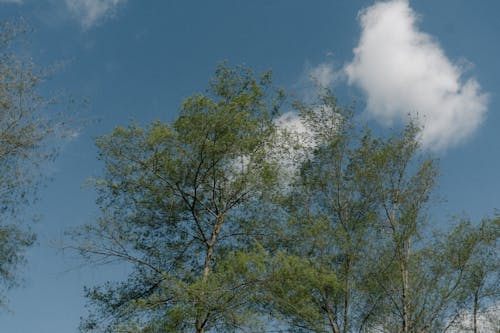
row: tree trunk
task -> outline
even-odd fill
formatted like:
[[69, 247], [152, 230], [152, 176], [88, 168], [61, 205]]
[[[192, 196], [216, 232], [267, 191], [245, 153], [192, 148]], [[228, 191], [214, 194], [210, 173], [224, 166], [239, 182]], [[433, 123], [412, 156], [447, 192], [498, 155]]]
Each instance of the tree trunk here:
[[326, 301], [326, 296], [324, 302], [325, 309], [327, 313], [328, 321], [329, 319], [329, 324], [332, 330], [332, 333], [340, 333], [340, 332], [335, 322], [335, 319], [333, 315], [327, 300]]
[[397, 200], [394, 200], [394, 202], [389, 220], [393, 231], [393, 241], [394, 241], [397, 253], [398, 261], [401, 277], [401, 318], [402, 322], [401, 329], [401, 333], [409, 333], [409, 329], [410, 325], [409, 320], [409, 274], [408, 269], [410, 253], [410, 239], [401, 240], [398, 238], [403, 237], [397, 231], [396, 222]]
[[409, 274], [408, 270], [409, 258], [409, 246], [410, 248], [409, 240], [405, 241], [400, 250], [400, 265], [402, 296], [401, 294], [402, 308], [402, 333], [409, 333], [410, 324], [409, 315]]
[[473, 332], [476, 333], [478, 332], [477, 327], [477, 319], [479, 300], [478, 293], [477, 289], [474, 294], [474, 302], [473, 307], [474, 305], [473, 312]]
[[[202, 275], [202, 280], [203, 284], [205, 284], [212, 269], [211, 261], [213, 260], [214, 248], [217, 241], [217, 238], [222, 226], [224, 218], [222, 216], [217, 218], [209, 240], [207, 241], [206, 246], [207, 247]], [[195, 324], [196, 328], [196, 333], [205, 333], [206, 324], [211, 313], [202, 308], [204, 308], [204, 300], [205, 292], [202, 290], [202, 294], [199, 299], [202, 299], [201, 305], [197, 312]]]
[[402, 274], [402, 318], [402, 329], [403, 333], [408, 333], [409, 331], [409, 319], [408, 298], [408, 273], [406, 269], [403, 269]]
[[350, 276], [350, 257], [347, 253], [346, 260], [345, 283], [344, 288], [345, 286], [344, 301], [344, 308], [343, 329], [343, 333], [347, 333], [348, 332], [349, 320], [349, 316], [350, 294], [350, 286], [349, 282]]

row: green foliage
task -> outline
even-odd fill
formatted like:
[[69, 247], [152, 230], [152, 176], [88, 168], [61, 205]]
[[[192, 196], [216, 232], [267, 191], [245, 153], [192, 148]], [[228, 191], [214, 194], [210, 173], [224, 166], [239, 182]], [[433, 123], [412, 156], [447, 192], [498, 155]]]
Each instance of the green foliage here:
[[[336, 100], [328, 90], [324, 90], [313, 105], [296, 103], [302, 122], [313, 136], [314, 145], [307, 154], [307, 158], [301, 166], [300, 175], [293, 184], [284, 205], [286, 223], [276, 237], [288, 255], [308, 263], [324, 276], [334, 277], [336, 282], [329, 286], [320, 284], [302, 289], [307, 277], [297, 273], [291, 275], [287, 291], [270, 305], [280, 318], [297, 329], [318, 332], [358, 332], [379, 325], [377, 317], [385, 321], [392, 311], [389, 299], [398, 295], [387, 295], [389, 289], [399, 294], [399, 285], [396, 281], [402, 277], [397, 262], [406, 264], [406, 243], [417, 239], [424, 219], [422, 215], [436, 174], [434, 163], [431, 159], [418, 161], [418, 128], [411, 124], [400, 132], [387, 138], [374, 136], [369, 129], [361, 128], [351, 109], [339, 107]], [[277, 288], [287, 284], [277, 279]], [[282, 304], [290, 304], [298, 306], [287, 307]], [[270, 299], [278, 296], [274, 291]], [[303, 273], [309, 271], [302, 266]]]
[[[374, 142], [367, 131], [360, 136], [355, 133], [355, 123], [350, 109], [337, 107], [337, 101], [327, 90], [319, 99], [317, 104], [309, 106], [296, 102], [302, 122], [313, 136], [314, 145], [307, 154], [307, 158], [300, 169], [300, 175], [293, 184], [286, 203], [286, 223], [278, 236], [289, 257], [290, 265], [294, 264], [296, 271], [292, 274], [287, 274], [289, 270], [277, 269], [290, 279], [288, 284], [278, 278], [271, 292], [273, 301], [270, 305], [279, 316], [300, 331], [304, 329], [317, 332], [333, 331], [338, 332], [344, 328], [348, 330], [352, 309], [361, 303], [363, 296], [355, 292], [357, 284], [361, 284], [364, 278], [361, 273], [364, 254], [368, 249], [369, 232], [373, 229], [373, 221], [377, 212], [374, 207], [376, 199], [371, 188], [375, 186], [375, 170], [368, 168], [374, 157]], [[277, 293], [273, 290], [280, 290], [284, 286], [285, 293]]]
[[[267, 158], [275, 130], [273, 120], [283, 95], [270, 88], [270, 76], [267, 72], [259, 82], [247, 68], [232, 68], [219, 66], [207, 92], [191, 96], [183, 102], [179, 117], [170, 125], [157, 121], [145, 128], [133, 124], [126, 128], [116, 128], [112, 134], [98, 139], [99, 156], [105, 163], [106, 175], [95, 181], [103, 214], [96, 226], [88, 226], [81, 231], [80, 240], [84, 240], [78, 248], [86, 255], [125, 261], [133, 265], [133, 272], [127, 281], [88, 290], [87, 296], [98, 308], [96, 321], [92, 318], [84, 327], [89, 330], [100, 324], [109, 332], [120, 329], [142, 332], [217, 331], [224, 330], [231, 331], [245, 324], [252, 317], [248, 300], [258, 281], [262, 265], [259, 258], [264, 252], [254, 250], [255, 240], [252, 233], [241, 232], [250, 221], [244, 218], [246, 211], [253, 209], [267, 189], [275, 186], [276, 165]], [[254, 226], [263, 229], [265, 224]]]
[[265, 298], [265, 307], [270, 311], [272, 315], [281, 320], [290, 323], [292, 331], [305, 329], [318, 332], [327, 332], [328, 322], [325, 306], [329, 306], [324, 302], [330, 297], [334, 297], [342, 291], [342, 287], [334, 271], [325, 269], [320, 263], [310, 262], [302, 256], [279, 253], [270, 264], [273, 268], [272, 274], [270, 274], [268, 282], [265, 286], [268, 293]]
[[1, 287], [0, 303], [5, 300], [3, 292], [17, 284], [19, 280], [17, 273], [19, 267], [24, 261], [24, 253], [29, 246], [33, 244], [35, 237], [26, 226], [22, 225], [20, 215], [22, 208], [36, 200], [36, 191], [40, 181], [43, 177], [38, 170], [42, 163], [54, 157], [54, 151], [47, 147], [46, 142], [53, 132], [53, 124], [44, 114], [44, 109], [50, 103], [36, 92], [41, 81], [41, 74], [30, 61], [18, 56], [22, 35], [27, 31], [22, 23], [2, 22], [0, 26], [0, 180], [0, 281]]
[[419, 149], [419, 127], [412, 123], [388, 136], [378, 136], [362, 125], [351, 109], [339, 106], [330, 91], [323, 89], [316, 102], [310, 105], [298, 101], [294, 105], [310, 138], [304, 138], [277, 127], [275, 119], [284, 92], [272, 89], [269, 72], [257, 80], [248, 68], [231, 68], [224, 64], [218, 67], [207, 91], [187, 98], [182, 105], [179, 116], [171, 125], [157, 121], [144, 128], [133, 123], [97, 140], [100, 159], [106, 164], [104, 177], [94, 180], [102, 213], [96, 225], [87, 225], [76, 233], [79, 243], [75, 248], [88, 258], [103, 263], [116, 260], [128, 263], [132, 271], [126, 280], [87, 289], [86, 293], [94, 312], [81, 327], [87, 331], [156, 333], [161, 332], [254, 332], [277, 328], [299, 332], [444, 332], [458, 322], [465, 312], [477, 314], [498, 301], [498, 218], [486, 219], [478, 226], [464, 220], [444, 232], [432, 234], [426, 214], [437, 178], [437, 161]]
[[[500, 328], [495, 307], [500, 295], [500, 251], [499, 247], [500, 231], [500, 219], [498, 215], [493, 218], [485, 218], [478, 224], [474, 225], [468, 220], [462, 220], [452, 229], [446, 237], [444, 256], [438, 259], [451, 261], [452, 267], [459, 272], [460, 282], [457, 286], [453, 300], [455, 306], [448, 322], [449, 326], [460, 329], [465, 329], [480, 332], [478, 320], [482, 318], [482, 326], [488, 325], [484, 322], [489, 320], [494, 327]], [[492, 318], [488, 318], [488, 312], [493, 309]], [[469, 324], [464, 325], [468, 320]]]
[[373, 162], [376, 170], [378, 170], [375, 192], [378, 215], [375, 225], [378, 232], [374, 250], [370, 257], [374, 261], [375, 267], [371, 266], [369, 274], [377, 288], [371, 299], [377, 299], [376, 310], [371, 313], [367, 324], [372, 327], [384, 328], [387, 332], [398, 331], [407, 333], [421, 330], [414, 324], [421, 321], [415, 309], [420, 306], [418, 298], [421, 281], [422, 258], [420, 251], [426, 228], [426, 211], [437, 174], [436, 161], [427, 157], [419, 151], [419, 128], [411, 123], [398, 134], [379, 142], [380, 146], [374, 156]]

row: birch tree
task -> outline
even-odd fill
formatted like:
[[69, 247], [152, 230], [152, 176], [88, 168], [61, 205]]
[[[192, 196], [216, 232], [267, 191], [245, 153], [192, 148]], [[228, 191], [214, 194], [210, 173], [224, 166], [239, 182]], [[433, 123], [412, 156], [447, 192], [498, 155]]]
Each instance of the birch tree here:
[[260, 224], [246, 219], [245, 210], [259, 203], [267, 188], [274, 186], [276, 176], [275, 165], [266, 158], [275, 131], [273, 121], [283, 96], [282, 92], [271, 88], [270, 73], [266, 73], [257, 80], [247, 68], [232, 68], [220, 65], [206, 93], [195, 94], [184, 101], [179, 116], [172, 125], [158, 121], [144, 128], [136, 124], [116, 128], [112, 133], [97, 140], [100, 159], [105, 163], [105, 175], [95, 181], [103, 216], [94, 224], [81, 229], [78, 248], [85, 255], [96, 260], [116, 260], [128, 263], [132, 271], [127, 280], [87, 289], [87, 297], [96, 310], [91, 318], [81, 326], [86, 330], [91, 331], [100, 327], [107, 332], [207, 332], [232, 331], [247, 324], [251, 317], [250, 300], [263, 268], [262, 250], [255, 244], [253, 234], [265, 229], [265, 220]]

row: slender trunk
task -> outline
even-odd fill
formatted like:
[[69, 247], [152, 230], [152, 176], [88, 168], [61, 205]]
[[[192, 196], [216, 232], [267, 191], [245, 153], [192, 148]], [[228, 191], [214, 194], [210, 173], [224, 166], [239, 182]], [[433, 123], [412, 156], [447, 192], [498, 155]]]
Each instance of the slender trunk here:
[[[214, 252], [214, 248], [217, 241], [217, 238], [222, 226], [223, 222], [223, 216], [217, 218], [209, 240], [207, 240], [206, 245], [206, 252], [203, 269], [202, 276], [202, 281], [204, 285], [207, 281], [212, 269], [212, 263]], [[205, 331], [206, 325], [210, 315], [210, 312], [204, 309], [204, 302], [205, 292], [203, 289], [200, 297], [201, 301], [200, 306], [197, 312], [195, 324], [196, 328], [196, 333], [204, 333]]]
[[474, 305], [473, 312], [473, 332], [475, 333], [479, 332], [477, 330], [477, 323], [478, 305], [479, 299], [478, 295], [478, 291], [476, 290], [474, 294], [474, 302], [473, 307]]
[[394, 205], [391, 212], [390, 218], [390, 222], [393, 232], [393, 239], [397, 253], [398, 261], [401, 277], [401, 305], [402, 307], [401, 312], [402, 322], [401, 333], [409, 333], [409, 329], [410, 325], [409, 320], [409, 274], [408, 270], [410, 251], [410, 239], [405, 239], [401, 240], [402, 235], [398, 231], [396, 220], [397, 200], [394, 200]]
[[401, 279], [402, 295], [402, 333], [408, 333], [410, 324], [409, 321], [409, 274], [408, 270], [409, 252], [409, 244], [406, 243], [403, 247], [401, 255], [400, 271], [402, 280]]
[[333, 314], [327, 301], [325, 297], [324, 304], [327, 313], [328, 321], [329, 319], [329, 324], [332, 330], [332, 333], [340, 333], [338, 328], [335, 322], [335, 319]]
[[[203, 308], [205, 292], [202, 289], [202, 293], [201, 297], [202, 301], [200, 308], [197, 312], [195, 327], [196, 325], [196, 333], [204, 333], [205, 329], [206, 322], [208, 315]], [[213, 255], [213, 251], [214, 245], [211, 240], [207, 245], [207, 250], [204, 263], [204, 267], [202, 275], [202, 281], [204, 285], [206, 283], [211, 270], [211, 262]]]
[[204, 283], [206, 282], [211, 271], [211, 263], [213, 256], [214, 245], [211, 241], [207, 246], [207, 250], [204, 263], [204, 267], [202, 275], [202, 280]]
[[408, 333], [409, 331], [409, 316], [408, 311], [409, 313], [408, 304], [408, 277], [407, 270], [403, 270], [402, 275], [403, 273], [402, 286], [402, 316], [403, 316], [402, 320], [402, 325], [403, 333]]
[[350, 294], [350, 285], [349, 281], [350, 277], [350, 257], [348, 253], [346, 257], [345, 276], [345, 280], [344, 289], [345, 287], [344, 296], [344, 306], [343, 327], [343, 333], [347, 333], [348, 332], [349, 320], [349, 316]]

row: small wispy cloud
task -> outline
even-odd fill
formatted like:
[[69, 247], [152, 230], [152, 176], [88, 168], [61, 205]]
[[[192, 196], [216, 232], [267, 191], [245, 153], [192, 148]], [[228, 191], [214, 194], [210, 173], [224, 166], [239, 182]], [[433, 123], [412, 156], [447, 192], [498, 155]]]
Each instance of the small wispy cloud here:
[[319, 86], [323, 88], [326, 88], [331, 86], [338, 76], [336, 72], [332, 63], [320, 63], [319, 65], [309, 68], [307, 72], [310, 79]]
[[408, 0], [394, 0], [385, 2], [379, 2], [360, 12], [361, 35], [358, 46], [354, 49], [354, 59], [344, 68], [349, 82], [357, 85], [363, 89], [367, 96], [367, 112], [383, 123], [405, 120], [409, 116], [418, 120], [423, 127], [422, 138], [423, 146], [435, 150], [442, 149], [460, 142], [470, 136], [480, 125], [484, 119], [488, 104], [488, 97], [482, 90], [479, 83], [473, 78], [463, 80], [464, 68], [448, 59], [441, 47], [433, 37], [418, 28], [418, 15], [410, 8]]
[[108, 18], [114, 15], [118, 6], [126, 2], [128, 0], [64, 0], [66, 6], [70, 13], [77, 19], [78, 19], [81, 25], [84, 29], [88, 29], [96, 24], [100, 23], [103, 19]]
[[318, 95], [318, 93], [325, 89], [330, 89], [343, 80], [345, 75], [342, 68], [337, 67], [332, 61], [326, 61], [317, 64], [313, 64], [306, 62], [302, 73], [293, 87], [298, 97], [310, 102], [316, 99]]

